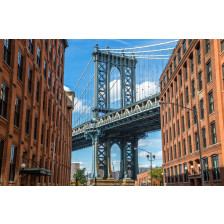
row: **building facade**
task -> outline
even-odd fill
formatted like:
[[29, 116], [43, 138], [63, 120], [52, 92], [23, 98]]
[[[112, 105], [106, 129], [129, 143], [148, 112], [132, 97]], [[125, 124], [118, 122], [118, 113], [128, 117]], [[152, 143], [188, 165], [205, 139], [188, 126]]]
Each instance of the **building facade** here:
[[[187, 40], [181, 39], [173, 51], [172, 55], [160, 79], [160, 100], [165, 102], [174, 104], [161, 104], [160, 113], [161, 111], [161, 125], [162, 147], [163, 159], [164, 179], [165, 185], [186, 185], [201, 185], [201, 169], [204, 174], [205, 186], [224, 185], [224, 163], [223, 159], [224, 147], [224, 41], [219, 39], [189, 39]], [[199, 146], [199, 140], [201, 146], [203, 167], [200, 167]], [[197, 110], [197, 114], [192, 111], [180, 107], [175, 104], [181, 105], [189, 108]], [[199, 134], [197, 130], [197, 116], [198, 114], [199, 128]]]
[[70, 185], [71, 152], [72, 146], [72, 105], [73, 92], [66, 93], [63, 88], [64, 80], [64, 66], [65, 50], [68, 45], [66, 40], [15, 39], [11, 40], [7, 39], [0, 41], [0, 85], [1, 89], [0, 96], [0, 185], [18, 186], [22, 185], [31, 186], [60, 185]]
[[[135, 182], [135, 186], [151, 186], [151, 171], [148, 171], [141, 173], [137, 175], [137, 180]], [[152, 178], [153, 179], [152, 184], [152, 186], [161, 186], [161, 184], [159, 180], [154, 180], [156, 179]]]

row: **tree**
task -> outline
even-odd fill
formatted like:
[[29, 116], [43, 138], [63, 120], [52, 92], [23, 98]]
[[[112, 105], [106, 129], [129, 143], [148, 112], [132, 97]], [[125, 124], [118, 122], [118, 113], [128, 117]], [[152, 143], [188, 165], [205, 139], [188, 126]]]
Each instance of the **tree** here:
[[86, 185], [87, 180], [86, 179], [85, 172], [85, 168], [77, 170], [75, 174], [74, 175], [75, 185], [78, 186], [82, 185]]
[[[161, 167], [157, 167], [153, 169], [152, 170], [152, 177], [153, 181], [152, 179], [153, 182], [158, 181], [159, 181], [161, 185], [163, 178], [162, 174], [163, 172], [163, 168]], [[151, 177], [151, 172], [148, 172], [149, 177]]]

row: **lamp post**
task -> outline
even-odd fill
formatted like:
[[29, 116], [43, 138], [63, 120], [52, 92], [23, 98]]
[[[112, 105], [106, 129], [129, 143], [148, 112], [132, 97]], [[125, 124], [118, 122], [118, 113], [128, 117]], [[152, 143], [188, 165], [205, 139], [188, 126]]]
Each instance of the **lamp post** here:
[[195, 109], [193, 109], [177, 104], [168, 102], [160, 101], [159, 104], [168, 104], [175, 105], [188, 110], [193, 111], [195, 118], [196, 116], [197, 129], [198, 137], [197, 135], [198, 139], [199, 153], [200, 159], [201, 175], [202, 182], [202, 186], [205, 186], [204, 177], [204, 175], [202, 167], [203, 167], [202, 164], [202, 156], [200, 142], [200, 138], [199, 129], [198, 118], [196, 106]]
[[[151, 187], [152, 185], [152, 160], [155, 159], [155, 155], [151, 154], [153, 153], [146, 150], [138, 148], [138, 149], [143, 151], [149, 154], [146, 156], [149, 161], [150, 161], [151, 169]], [[137, 147], [135, 147], [134, 150], [137, 150]]]

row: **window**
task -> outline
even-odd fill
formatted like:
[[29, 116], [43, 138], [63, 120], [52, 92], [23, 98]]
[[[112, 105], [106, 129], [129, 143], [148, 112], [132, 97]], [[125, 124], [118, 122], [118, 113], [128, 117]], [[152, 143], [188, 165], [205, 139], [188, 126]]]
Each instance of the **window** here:
[[170, 65], [170, 76], [172, 76], [172, 62]]
[[194, 112], [193, 110], [194, 120], [194, 124], [197, 124], [197, 118], [196, 114], [197, 116], [196, 111], [196, 105], [194, 105], [193, 108]]
[[48, 42], [46, 38], [45, 40], [45, 48], [47, 51], [47, 42]]
[[188, 39], [188, 45], [190, 46], [192, 42], [192, 39]]
[[44, 130], [44, 124], [42, 123], [41, 137], [41, 143], [43, 146], [43, 142]]
[[167, 149], [167, 162], [169, 162], [169, 149]]
[[209, 114], [215, 113], [214, 112], [214, 102], [213, 95], [213, 91], [210, 91], [208, 94], [209, 109]]
[[197, 59], [198, 65], [201, 64], [201, 54], [200, 45], [200, 41], [197, 47]]
[[174, 57], [174, 69], [176, 69], [176, 57]]
[[181, 107], [182, 105], [181, 109], [183, 110], [183, 105], [184, 107], [183, 100], [183, 94], [181, 92]]
[[184, 66], [185, 76], [185, 83], [188, 79], [188, 75], [187, 68], [187, 64], [186, 62]]
[[50, 116], [50, 100], [49, 98], [48, 105], [48, 116]]
[[61, 64], [63, 64], [63, 54], [61, 52]]
[[174, 140], [176, 137], [175, 128], [175, 124], [173, 124], [173, 132]]
[[193, 78], [192, 83], [192, 96], [194, 99], [195, 95], [195, 83]]
[[17, 147], [14, 145], [11, 146], [11, 150], [10, 165], [9, 180], [10, 181], [14, 181], [15, 175], [16, 160], [17, 152]]
[[165, 179], [165, 183], [167, 183], [167, 180], [166, 169], [164, 169]]
[[43, 111], [45, 111], [45, 104], [46, 100], [45, 102], [46, 95], [46, 91], [44, 91], [43, 100]]
[[173, 155], [172, 146], [170, 150], [171, 154], [171, 160], [173, 160]]
[[53, 94], [55, 94], [55, 79], [53, 77]]
[[177, 156], [176, 149], [176, 145], [174, 145], [174, 157], [176, 160]]
[[178, 90], [177, 85], [177, 79], [174, 79], [176, 92], [176, 94]]
[[185, 132], [184, 117], [183, 115], [182, 118], [182, 131]]
[[10, 65], [11, 50], [11, 40], [7, 39], [5, 39], [4, 42], [4, 51], [3, 58], [5, 62], [9, 65]]
[[171, 126], [170, 129], [170, 141], [172, 141], [172, 135]]
[[39, 102], [39, 85], [40, 87], [39, 83], [40, 83], [38, 79], [37, 80], [36, 93], [36, 101]]
[[188, 129], [190, 129], [190, 113], [191, 112], [187, 111], [187, 117], [188, 125]]
[[211, 64], [211, 60], [209, 60], [206, 65], [207, 77], [207, 83], [208, 83], [212, 81], [212, 77]]
[[183, 54], [185, 54], [186, 50], [186, 40], [184, 40], [183, 45]]
[[165, 133], [163, 133], [163, 142], [165, 146]]
[[190, 63], [191, 73], [195, 72], [194, 71], [194, 67], [193, 54], [191, 54], [190, 59]]
[[181, 58], [181, 49], [179, 49], [178, 52], [178, 61], [180, 64]]
[[211, 139], [212, 137], [211, 141], [212, 139], [212, 144], [216, 144], [217, 143], [216, 132], [215, 121], [214, 121], [210, 124], [211, 130]]
[[199, 149], [199, 143], [198, 134], [199, 133], [195, 132], [195, 143], [196, 151], [200, 150]]
[[46, 60], [44, 60], [44, 76], [46, 80]]
[[168, 142], [168, 129], [166, 133], [167, 133], [167, 144]]
[[57, 75], [59, 78], [59, 63], [57, 66]]
[[30, 114], [30, 110], [27, 106], [26, 112], [26, 116], [25, 125], [25, 133], [28, 134], [29, 134], [29, 124]]
[[216, 181], [220, 180], [220, 173], [219, 162], [218, 155], [213, 155], [212, 158], [212, 166], [213, 180]]
[[222, 39], [220, 40], [221, 46], [221, 54], [224, 50], [224, 39]]
[[208, 162], [208, 158], [206, 157], [204, 158], [203, 159], [203, 165], [204, 179], [205, 181], [209, 181], [209, 171]]
[[205, 39], [205, 53], [207, 54], [210, 50], [210, 40], [209, 39]]
[[2, 82], [1, 85], [0, 101], [0, 116], [1, 116], [7, 119], [7, 111], [8, 95], [8, 88], [4, 82]]
[[31, 39], [29, 39], [29, 43], [28, 48], [31, 54], [32, 53], [33, 55], [33, 40]]
[[54, 69], [56, 69], [56, 55], [54, 53]]
[[188, 137], [189, 147], [189, 153], [192, 153], [192, 147], [191, 136]]
[[173, 167], [171, 167], [171, 183], [174, 183], [174, 176], [173, 171]]
[[177, 166], [175, 166], [175, 183], [178, 183], [178, 177]]
[[180, 69], [179, 75], [180, 83], [180, 87], [182, 87], [182, 73]]
[[179, 112], [178, 99], [176, 99], [176, 111], [178, 115]]
[[181, 184], [183, 181], [182, 168], [182, 164], [179, 164], [179, 180]]
[[184, 182], [188, 182], [188, 174], [187, 163], [182, 164], [184, 165]]
[[173, 84], [171, 84], [171, 96], [173, 99]]
[[200, 102], [200, 110], [201, 114], [200, 112], [201, 118], [202, 121], [204, 118], [204, 106], [203, 99], [201, 99]]
[[47, 149], [49, 146], [49, 129], [47, 129], [47, 134], [46, 147]]
[[166, 77], [164, 75], [163, 80], [164, 86], [165, 88], [166, 82]]
[[180, 134], [179, 121], [178, 119], [177, 123], [178, 129], [178, 135], [180, 135]]
[[62, 106], [62, 94], [60, 92], [60, 106]]
[[202, 129], [202, 134], [203, 144], [203, 148], [206, 148], [206, 130], [204, 126]]
[[32, 83], [32, 71], [30, 67], [28, 69], [28, 92], [31, 93]]
[[58, 41], [58, 54], [60, 57], [60, 45]]
[[163, 126], [163, 128], [165, 124], [164, 121], [164, 114], [163, 117], [163, 124], [162, 122]]
[[183, 143], [184, 151], [184, 155], [186, 155], [186, 142], [184, 138]]
[[2, 162], [3, 158], [4, 144], [4, 140], [0, 138], [0, 176], [1, 178], [1, 174]]
[[188, 106], [189, 101], [189, 97], [188, 86], [186, 88], [186, 103]]
[[174, 110], [174, 104], [172, 104], [172, 107], [173, 117], [173, 119], [175, 115]]
[[179, 152], [179, 157], [183, 156], [181, 154], [181, 146], [180, 142], [178, 142]]
[[167, 169], [168, 173], [168, 183], [170, 183], [170, 168]]
[[17, 73], [17, 77], [21, 82], [22, 80], [22, 71], [23, 61], [23, 57], [21, 52], [19, 49], [18, 54], [18, 64]]
[[51, 86], [51, 71], [49, 69], [48, 78], [48, 86]]
[[199, 87], [199, 91], [201, 91], [203, 87], [202, 78], [202, 72], [201, 70], [198, 74], [198, 79]]
[[49, 57], [50, 55], [50, 61], [52, 58], [52, 49], [51, 44], [50, 42], [49, 53], [50, 51]]
[[37, 140], [37, 123], [38, 119], [39, 118], [35, 117], [34, 124], [34, 139]]
[[40, 61], [41, 53], [39, 45], [37, 47], [37, 65], [40, 66]]
[[15, 103], [15, 110], [14, 121], [14, 125], [19, 128], [20, 113], [20, 108], [21, 102], [19, 98], [17, 97], [16, 96]]

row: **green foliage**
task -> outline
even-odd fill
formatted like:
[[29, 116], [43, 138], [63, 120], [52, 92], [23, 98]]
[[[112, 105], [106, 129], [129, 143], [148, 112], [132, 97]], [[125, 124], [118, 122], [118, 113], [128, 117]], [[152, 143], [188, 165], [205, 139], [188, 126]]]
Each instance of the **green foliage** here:
[[77, 170], [77, 171], [74, 175], [75, 185], [78, 186], [81, 184], [82, 185], [86, 185], [87, 182], [85, 174], [85, 168], [81, 169]]
[[[157, 181], [161, 181], [159, 182], [162, 183], [163, 177], [162, 172], [163, 174], [163, 168], [161, 167], [157, 167], [153, 169], [152, 170], [152, 176], [153, 182]], [[151, 172], [148, 172], [148, 176], [151, 177]]]

